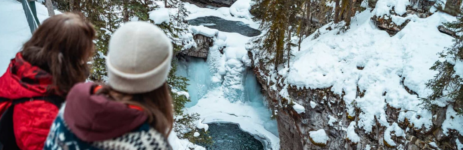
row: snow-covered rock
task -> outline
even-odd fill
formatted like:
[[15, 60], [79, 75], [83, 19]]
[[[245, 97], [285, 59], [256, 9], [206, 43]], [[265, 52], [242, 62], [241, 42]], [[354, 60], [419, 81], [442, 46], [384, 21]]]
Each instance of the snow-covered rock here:
[[192, 143], [186, 139], [179, 139], [176, 132], [172, 131], [169, 136], [168, 139], [169, 144], [171, 145], [173, 150], [188, 150], [192, 149], [197, 150], [207, 150], [203, 147], [199, 146]]
[[354, 143], [358, 143], [360, 140], [360, 138], [356, 132], [355, 133], [356, 124], [355, 122], [351, 122], [347, 129], [347, 136], [348, 140], [349, 140]]
[[250, 11], [251, 7], [250, 0], [237, 0], [230, 8], [230, 13], [234, 16], [241, 18], [243, 18], [250, 19], [251, 17]]
[[316, 131], [310, 131], [309, 134], [310, 137], [313, 142], [315, 142], [315, 144], [326, 145], [329, 139], [329, 138], [324, 129], [320, 129]]
[[293, 108], [298, 114], [304, 113], [305, 112], [305, 108], [301, 105], [295, 102], [292, 103], [294, 103]]
[[168, 23], [170, 21], [170, 17], [169, 10], [166, 8], [158, 8], [154, 10], [150, 12], [149, 11], [149, 16], [150, 20], [153, 20], [155, 24]]

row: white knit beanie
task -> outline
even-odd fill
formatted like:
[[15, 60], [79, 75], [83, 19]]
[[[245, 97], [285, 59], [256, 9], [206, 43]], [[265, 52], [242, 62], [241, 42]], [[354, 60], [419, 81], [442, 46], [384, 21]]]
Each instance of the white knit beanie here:
[[165, 83], [171, 66], [171, 61], [173, 53], [171, 41], [160, 28], [152, 24], [145, 22], [129, 22], [118, 29], [112, 36], [109, 43], [109, 52], [106, 61], [108, 70], [109, 84], [112, 88], [118, 91], [130, 94], [144, 93], [155, 90]]

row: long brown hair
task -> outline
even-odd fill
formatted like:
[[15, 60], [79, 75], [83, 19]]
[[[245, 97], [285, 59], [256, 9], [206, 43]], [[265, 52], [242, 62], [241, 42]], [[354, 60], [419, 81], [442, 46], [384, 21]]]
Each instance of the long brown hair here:
[[95, 31], [92, 24], [88, 21], [81, 14], [69, 13], [62, 14], [53, 16], [44, 21], [42, 25], [34, 32], [31, 39], [24, 44], [21, 52], [24, 59], [33, 65], [38, 67], [50, 73], [53, 78], [53, 84], [57, 87], [58, 93], [67, 94], [74, 84], [85, 81], [89, 73], [89, 68], [87, 64], [88, 59], [92, 56], [94, 49], [93, 39], [95, 38]]
[[112, 99], [123, 103], [137, 106], [142, 108], [144, 112], [148, 115], [148, 123], [167, 138], [172, 130], [174, 121], [173, 116], [173, 105], [169, 87], [166, 82], [162, 86], [152, 91], [146, 93], [136, 94], [127, 94], [117, 91], [113, 89], [109, 86], [102, 86], [104, 87], [95, 94], [103, 94], [108, 95]]

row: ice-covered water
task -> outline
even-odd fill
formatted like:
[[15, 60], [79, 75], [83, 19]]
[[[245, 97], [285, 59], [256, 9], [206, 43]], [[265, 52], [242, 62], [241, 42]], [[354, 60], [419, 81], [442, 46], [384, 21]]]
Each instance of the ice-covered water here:
[[211, 16], [206, 16], [208, 17], [203, 17], [197, 18], [190, 20], [188, 20], [189, 24], [198, 26], [201, 25], [211, 28], [226, 32], [235, 32], [249, 37], [261, 35], [261, 31], [258, 30], [250, 27], [246, 24], [240, 21], [232, 21], [223, 19], [219, 17]]
[[208, 145], [200, 144], [210, 150], [263, 150], [264, 148], [262, 143], [254, 138], [253, 136], [248, 133], [244, 132], [240, 129], [238, 125], [234, 124], [226, 123], [211, 123], [213, 124], [208, 124], [209, 126], [209, 134], [212, 138], [213, 139], [213, 143], [212, 145]]

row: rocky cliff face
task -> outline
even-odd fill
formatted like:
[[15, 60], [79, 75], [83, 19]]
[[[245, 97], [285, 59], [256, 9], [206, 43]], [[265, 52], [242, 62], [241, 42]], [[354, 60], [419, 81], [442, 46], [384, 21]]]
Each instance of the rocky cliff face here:
[[[463, 136], [459, 134], [456, 130], [449, 130], [448, 134], [444, 134], [442, 127], [443, 123], [449, 116], [446, 108], [455, 106], [449, 105], [441, 107], [437, 107], [432, 110], [432, 124], [431, 128], [417, 127], [406, 119], [401, 120], [399, 116], [399, 112], [408, 112], [404, 110], [397, 109], [388, 105], [384, 108], [387, 115], [386, 120], [404, 131], [404, 135], [400, 136], [394, 131], [386, 130], [387, 128], [381, 125], [375, 117], [375, 124], [371, 132], [367, 133], [362, 129], [357, 128], [353, 128], [360, 140], [350, 140], [348, 135], [349, 127], [358, 124], [360, 111], [359, 109], [355, 109], [354, 113], [349, 114], [343, 99], [343, 95], [338, 95], [331, 92], [331, 88], [317, 89], [298, 88], [291, 85], [285, 85], [280, 82], [274, 83], [285, 79], [277, 74], [272, 75], [271, 70], [267, 70], [264, 63], [267, 58], [258, 54], [249, 52], [249, 56], [253, 61], [253, 70], [267, 98], [270, 108], [273, 108], [277, 119], [280, 138], [280, 145], [282, 150], [317, 149], [375, 149], [382, 150], [405, 149], [409, 150], [432, 149], [438, 149], [453, 150], [457, 149], [457, 145], [456, 140], [463, 141]], [[430, 7], [434, 5], [436, 1], [420, 0], [411, 0], [413, 7], [408, 6], [405, 13], [400, 15], [391, 10], [390, 15], [386, 16], [375, 16], [371, 18], [373, 22], [379, 29], [384, 30], [393, 36], [407, 25], [410, 19], [406, 19], [399, 22], [395, 22], [391, 19], [396, 16], [403, 18], [407, 18], [408, 15], [415, 15], [420, 18], [425, 18], [431, 16]], [[329, 138], [326, 144], [315, 143], [309, 136], [310, 131], [320, 130], [318, 129], [324, 129]], [[291, 105], [292, 101], [296, 102], [304, 107], [305, 112], [301, 113], [296, 112]], [[454, 32], [439, 26], [438, 30], [445, 34], [455, 36]], [[447, 6], [444, 12], [457, 12], [456, 8]], [[283, 90], [287, 90], [288, 98], [284, 98], [280, 93]], [[357, 89], [357, 97], [363, 97], [365, 93]], [[461, 0], [452, 1], [455, 5], [460, 6]], [[405, 86], [403, 87], [411, 94], [416, 94]], [[375, 4], [377, 0], [369, 0], [369, 4]], [[390, 134], [392, 141], [384, 138]], [[317, 29], [323, 25], [317, 25]]]
[[176, 55], [183, 55], [193, 57], [202, 58], [207, 59], [209, 48], [212, 47], [213, 43], [213, 39], [210, 37], [205, 36], [200, 34], [197, 34], [193, 37], [197, 45], [196, 47], [192, 47], [188, 49], [182, 51], [178, 54]]
[[[388, 131], [377, 121], [371, 133], [367, 133], [359, 129], [354, 129], [360, 138], [359, 142], [352, 142], [347, 135], [347, 130], [350, 124], [358, 121], [359, 110], [354, 114], [348, 114], [342, 95], [333, 94], [329, 88], [325, 89], [300, 89], [293, 86], [288, 87], [288, 93], [290, 98], [300, 104], [305, 108], [305, 112], [299, 114], [291, 107], [280, 107], [282, 102], [289, 101], [278, 94], [284, 85], [276, 85], [272, 81], [268, 82], [268, 72], [259, 65], [254, 66], [254, 71], [266, 94], [270, 106], [276, 108], [278, 126], [280, 138], [281, 150], [318, 149], [364, 149], [368, 148], [389, 150], [398, 149], [418, 150], [423, 149], [457, 149], [455, 141], [458, 137], [461, 142], [463, 137], [455, 131], [451, 131], [449, 135], [445, 135], [441, 127], [446, 117], [446, 107], [442, 108], [438, 108], [433, 111], [434, 118], [432, 127], [428, 130], [424, 128], [415, 128], [407, 120], [400, 122], [398, 118], [400, 110], [388, 106], [386, 110], [388, 122], [398, 122], [398, 127], [404, 129], [405, 133], [405, 137], [395, 137], [393, 131]], [[329, 140], [327, 144], [314, 143], [308, 133], [320, 129], [324, 129], [329, 137]], [[384, 134], [391, 134], [396, 146], [393, 146], [384, 139]], [[362, 92], [358, 91], [357, 95], [362, 96]], [[276, 88], [270, 86], [275, 86]]]

